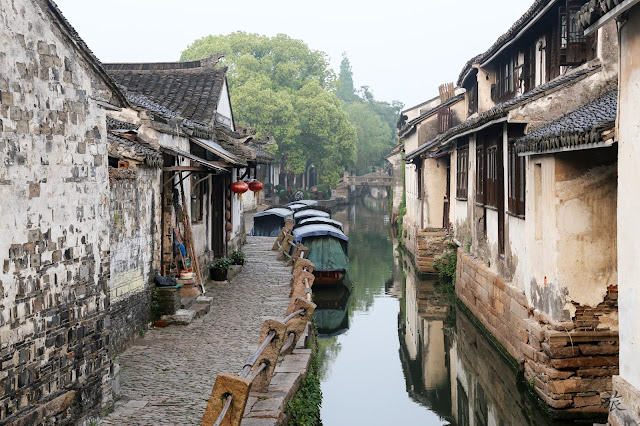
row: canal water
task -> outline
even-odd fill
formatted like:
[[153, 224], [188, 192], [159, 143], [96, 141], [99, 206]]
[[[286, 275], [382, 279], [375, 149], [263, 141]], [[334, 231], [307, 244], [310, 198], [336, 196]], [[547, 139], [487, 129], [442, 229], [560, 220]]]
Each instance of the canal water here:
[[366, 199], [334, 212], [333, 217], [343, 222], [349, 238], [349, 254], [351, 265], [351, 291], [344, 287], [333, 290], [314, 289], [314, 300], [317, 304], [316, 319], [320, 335], [319, 346], [321, 388], [323, 395], [321, 418], [324, 426], [343, 425], [532, 425], [551, 424], [523, 381], [518, 381], [512, 367], [462, 311], [457, 309], [452, 296], [444, 290], [437, 278], [417, 280], [409, 259], [398, 253], [397, 244], [391, 235], [386, 203], [380, 200]]

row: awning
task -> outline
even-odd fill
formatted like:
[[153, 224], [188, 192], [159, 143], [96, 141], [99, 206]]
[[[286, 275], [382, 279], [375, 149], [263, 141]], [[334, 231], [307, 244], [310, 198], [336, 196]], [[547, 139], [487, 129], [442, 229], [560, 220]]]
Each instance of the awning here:
[[[181, 150], [177, 148], [160, 147], [163, 151], [175, 156], [177, 155], [188, 159], [195, 162], [204, 167], [221, 172], [229, 172], [229, 170], [219, 166], [192, 154]], [[162, 170], [169, 169], [174, 169], [178, 172], [178, 167], [166, 167]], [[188, 170], [185, 167], [184, 170]]]
[[190, 140], [203, 148], [226, 161], [232, 165], [237, 166], [246, 167], [247, 163], [230, 152], [226, 150], [220, 145], [212, 140], [192, 137]]

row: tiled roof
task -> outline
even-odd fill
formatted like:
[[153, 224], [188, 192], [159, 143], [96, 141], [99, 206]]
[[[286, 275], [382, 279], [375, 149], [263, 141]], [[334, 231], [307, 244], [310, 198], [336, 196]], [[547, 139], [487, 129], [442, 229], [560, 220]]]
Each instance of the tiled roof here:
[[72, 40], [74, 46], [85, 55], [90, 65], [105, 82], [112, 91], [115, 98], [119, 100], [122, 107], [127, 105], [124, 95], [113, 80], [105, 70], [102, 64], [89, 48], [74, 28], [64, 16], [56, 3], [52, 0], [40, 0], [36, 2], [43, 7], [47, 7], [58, 23], [62, 28], [64, 33]]
[[109, 131], [107, 134], [109, 155], [119, 158], [130, 158], [135, 160], [142, 161], [149, 166], [158, 168], [163, 166], [162, 154], [154, 149], [113, 133]]
[[464, 100], [465, 95], [462, 93], [458, 95], [446, 100], [435, 107], [431, 109], [426, 111], [419, 116], [413, 119], [406, 123], [398, 132], [398, 137], [403, 137], [409, 134], [415, 129], [415, 125], [436, 114], [439, 109], [443, 107], [449, 106], [459, 101]]
[[465, 76], [475, 63], [482, 63], [488, 59], [500, 49], [505, 43], [509, 42], [516, 37], [521, 30], [539, 13], [548, 5], [557, 1], [558, 0], [536, 0], [529, 8], [504, 34], [500, 36], [488, 50], [481, 54], [467, 61], [460, 74], [457, 83], [458, 87], [462, 85]]
[[548, 94], [580, 79], [600, 68], [600, 64], [597, 64], [586, 68], [583, 68], [569, 74], [565, 74], [537, 87], [522, 95], [497, 105], [490, 109], [481, 113], [477, 116], [462, 123], [437, 136], [437, 137], [413, 151], [407, 154], [406, 159], [410, 160], [414, 157], [428, 150], [437, 145], [442, 145], [446, 143], [453, 137], [507, 115], [509, 111], [525, 104], [533, 100]]
[[574, 146], [600, 142], [602, 140], [601, 133], [614, 127], [617, 113], [617, 89], [603, 95], [596, 100], [577, 109], [517, 140], [517, 153], [540, 153]]
[[207, 125], [214, 124], [218, 103], [221, 95], [227, 69], [226, 67], [216, 67], [204, 61], [193, 61], [182, 63], [142, 63], [138, 64], [120, 63], [104, 64], [105, 68], [110, 75], [131, 94], [135, 96], [142, 95], [153, 102], [183, 118]]
[[604, 15], [612, 10], [622, 3], [622, 0], [591, 0], [584, 5], [576, 15], [576, 19], [578, 23], [578, 27], [582, 30], [584, 30], [593, 24]]
[[136, 130], [141, 126], [135, 124], [129, 123], [107, 116], [106, 118], [107, 130]]

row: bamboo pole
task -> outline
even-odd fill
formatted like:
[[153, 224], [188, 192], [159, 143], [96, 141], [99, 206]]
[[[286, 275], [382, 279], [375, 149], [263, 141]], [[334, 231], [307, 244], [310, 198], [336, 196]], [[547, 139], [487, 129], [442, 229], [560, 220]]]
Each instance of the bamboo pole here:
[[193, 267], [196, 274], [197, 279], [202, 291], [202, 294], [205, 294], [205, 289], [202, 280], [200, 272], [193, 242], [193, 236], [190, 223], [190, 217], [187, 211], [186, 204], [186, 200], [183, 182], [181, 179], [180, 183], [180, 187], [182, 203], [184, 232], [185, 233], [184, 238], [186, 243], [188, 239], [188, 245], [190, 249], [191, 253], [191, 258]]

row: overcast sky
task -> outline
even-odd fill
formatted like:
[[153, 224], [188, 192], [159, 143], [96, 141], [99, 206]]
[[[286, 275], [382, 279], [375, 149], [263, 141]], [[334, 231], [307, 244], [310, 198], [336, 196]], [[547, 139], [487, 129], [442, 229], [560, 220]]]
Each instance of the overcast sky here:
[[455, 82], [462, 67], [468, 59], [483, 52], [527, 10], [534, 0], [510, 0], [380, 1], [326, 0], [312, 3], [298, 0], [101, 0], [55, 0], [64, 14], [99, 59], [104, 62], [122, 62], [177, 61], [184, 49], [195, 40], [207, 35], [227, 34], [239, 30], [268, 36], [283, 33], [307, 43], [311, 49], [324, 51], [330, 58], [332, 67], [338, 73], [342, 52], [346, 52], [351, 62], [356, 87], [368, 85], [378, 100], [398, 100], [410, 107], [437, 95], [438, 84]]

